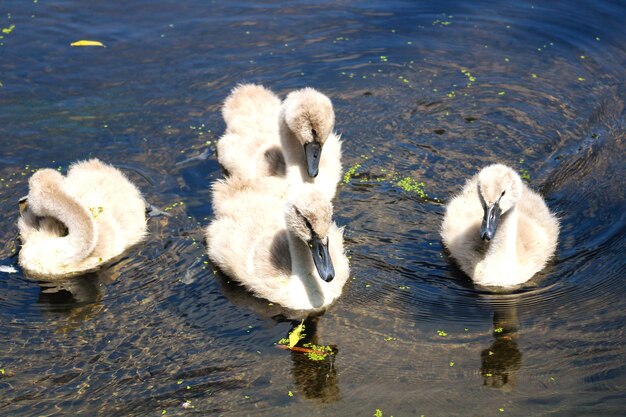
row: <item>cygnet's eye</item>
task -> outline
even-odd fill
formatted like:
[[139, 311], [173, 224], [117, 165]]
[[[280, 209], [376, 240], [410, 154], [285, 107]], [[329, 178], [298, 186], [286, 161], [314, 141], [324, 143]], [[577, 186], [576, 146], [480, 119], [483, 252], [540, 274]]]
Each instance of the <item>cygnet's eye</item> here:
[[506, 190], [504, 190], [501, 195], [501, 197], [505, 195]]

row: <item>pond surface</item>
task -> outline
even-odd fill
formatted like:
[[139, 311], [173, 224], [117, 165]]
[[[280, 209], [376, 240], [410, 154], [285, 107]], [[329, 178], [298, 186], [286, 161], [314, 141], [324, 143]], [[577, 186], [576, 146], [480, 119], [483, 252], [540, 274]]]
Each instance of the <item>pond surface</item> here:
[[[623, 416], [626, 405], [625, 138], [626, 4], [615, 1], [326, 1], [7, 1], [0, 2], [0, 145], [1, 266], [17, 266], [17, 200], [27, 193], [27, 179], [33, 170], [47, 166], [64, 170], [75, 160], [96, 156], [122, 168], [139, 186], [149, 202], [171, 215], [149, 218], [150, 238], [103, 271], [52, 287], [32, 281], [22, 273], [0, 273], [0, 415], [76, 415], [373, 416], [379, 409], [383, 416]], [[345, 227], [352, 274], [340, 300], [306, 329], [310, 340], [335, 347], [336, 354], [319, 363], [274, 347], [294, 325], [280, 316], [280, 309], [238, 290], [208, 264], [202, 230], [212, 218], [209, 183], [222, 176], [213, 147], [225, 127], [219, 109], [227, 93], [239, 82], [260, 82], [283, 96], [294, 89], [313, 85], [335, 102], [336, 128], [344, 137], [344, 170], [350, 170], [335, 199], [335, 220]], [[494, 294], [476, 288], [446, 257], [438, 233], [445, 203], [481, 166], [500, 161], [518, 169], [561, 218], [560, 242], [553, 262], [525, 287], [510, 294]], [[69, 47], [80, 38], [101, 41], [107, 48]]]

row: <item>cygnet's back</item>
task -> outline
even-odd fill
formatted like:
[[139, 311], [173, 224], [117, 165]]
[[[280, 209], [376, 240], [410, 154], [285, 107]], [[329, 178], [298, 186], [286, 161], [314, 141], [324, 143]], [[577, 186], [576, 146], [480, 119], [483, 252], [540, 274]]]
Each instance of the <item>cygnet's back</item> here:
[[222, 110], [223, 117], [226, 123], [226, 132], [218, 141], [217, 146], [218, 160], [231, 176], [251, 179], [266, 176], [282, 176], [285, 172], [285, 165], [278, 134], [278, 118], [281, 101], [273, 92], [263, 86], [252, 84], [243, 84], [234, 88], [225, 101]]

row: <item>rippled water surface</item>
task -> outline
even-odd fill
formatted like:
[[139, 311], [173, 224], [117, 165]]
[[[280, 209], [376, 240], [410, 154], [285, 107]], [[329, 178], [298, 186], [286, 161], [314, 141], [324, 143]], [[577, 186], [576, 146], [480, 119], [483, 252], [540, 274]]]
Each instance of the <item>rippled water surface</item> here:
[[[20, 271], [0, 274], [0, 415], [195, 415], [371, 416], [378, 410], [385, 416], [623, 416], [626, 409], [625, 155], [626, 4], [615, 1], [382, 1], [110, 1], [104, 2], [8, 0], [0, 3], [0, 151], [1, 266], [17, 266], [17, 200], [27, 193], [27, 177], [41, 166], [65, 170], [72, 161], [96, 156], [122, 168], [135, 181], [150, 202], [171, 215], [149, 218], [150, 238], [103, 271], [51, 287], [30, 280]], [[307, 328], [309, 339], [336, 348], [336, 354], [320, 363], [274, 347], [293, 328], [278, 309], [239, 290], [214, 271], [207, 258], [202, 228], [212, 219], [209, 183], [223, 175], [215, 157], [215, 142], [224, 128], [219, 106], [232, 87], [243, 81], [262, 83], [283, 96], [293, 89], [312, 85], [330, 96], [336, 108], [336, 128], [344, 137], [344, 168], [350, 170], [335, 199], [335, 218], [345, 229], [353, 276], [339, 301]], [[446, 201], [478, 168], [498, 160], [517, 168], [562, 219], [560, 242], [554, 261], [525, 287], [508, 295], [479, 290], [448, 260], [437, 234]], [[107, 48], [72, 48], [68, 44], [81, 38], [102, 41]]]

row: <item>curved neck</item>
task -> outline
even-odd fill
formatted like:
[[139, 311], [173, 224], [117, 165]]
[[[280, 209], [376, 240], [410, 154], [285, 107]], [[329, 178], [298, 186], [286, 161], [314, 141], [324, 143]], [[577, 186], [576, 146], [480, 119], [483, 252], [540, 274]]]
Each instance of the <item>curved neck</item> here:
[[76, 260], [84, 259], [91, 253], [96, 245], [97, 236], [95, 223], [92, 213], [75, 198], [67, 193], [62, 183], [63, 177], [52, 170], [53, 174], [41, 171], [41, 175], [31, 181], [28, 201], [30, 210], [38, 217], [51, 217], [63, 223], [68, 228], [68, 235], [54, 239], [55, 244], [61, 249], [65, 259]]
[[291, 257], [291, 278], [301, 281], [296, 287], [303, 286], [310, 304], [315, 307], [319, 307], [323, 305], [326, 299], [324, 291], [325, 286], [323, 284], [313, 261], [310, 249], [307, 244], [300, 239], [291, 232], [288, 232], [289, 249]]

